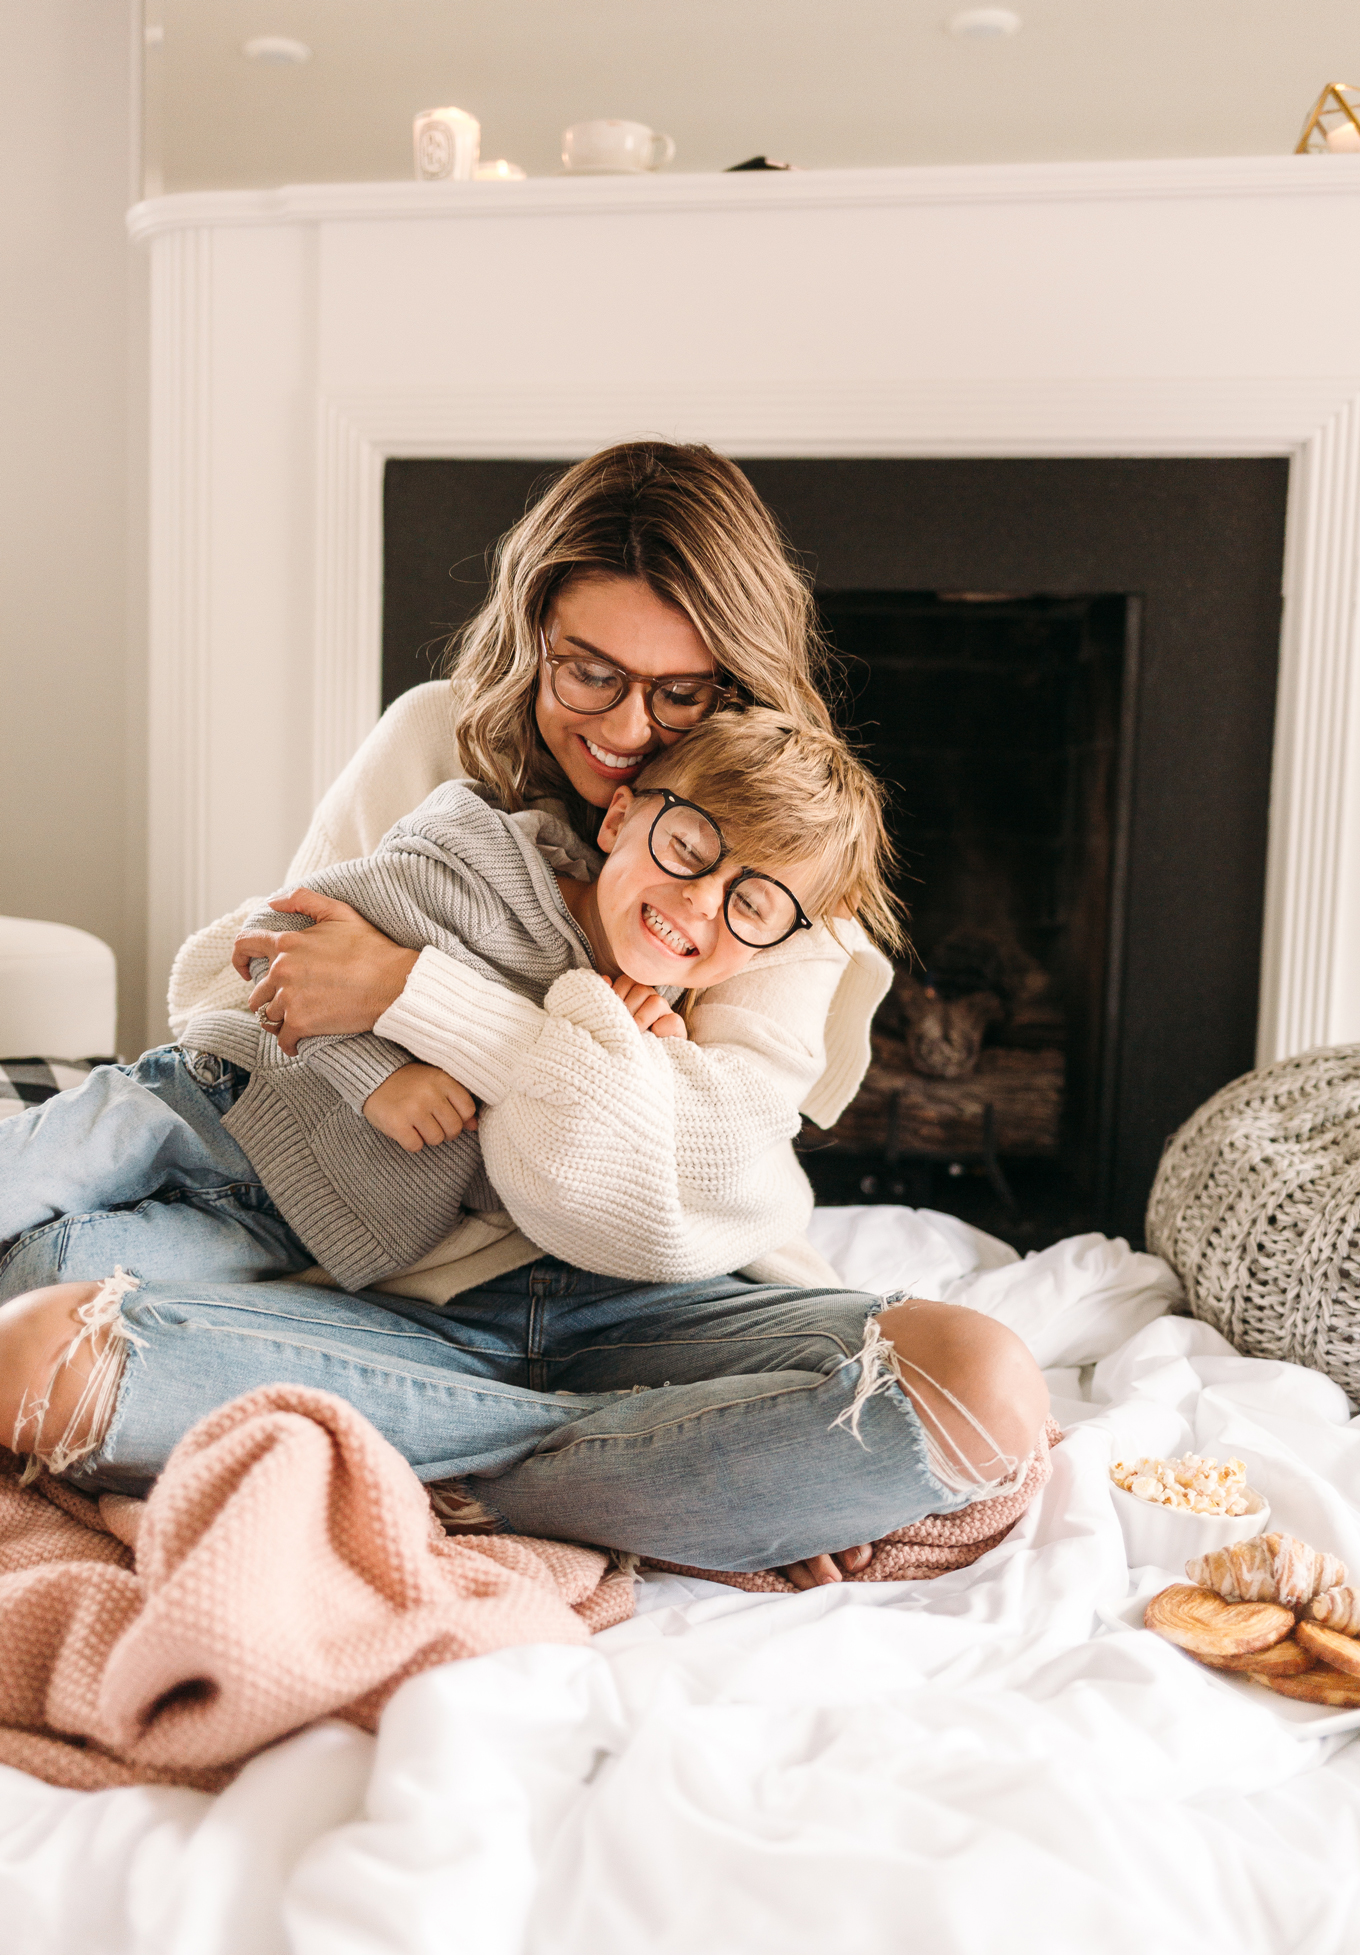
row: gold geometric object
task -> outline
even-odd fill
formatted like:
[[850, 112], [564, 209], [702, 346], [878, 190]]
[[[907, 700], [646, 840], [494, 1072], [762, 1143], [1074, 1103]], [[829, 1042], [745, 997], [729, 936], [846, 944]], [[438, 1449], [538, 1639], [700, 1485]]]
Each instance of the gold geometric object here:
[[1360, 86], [1335, 81], [1325, 87], [1310, 111], [1295, 152], [1314, 154], [1360, 152]]

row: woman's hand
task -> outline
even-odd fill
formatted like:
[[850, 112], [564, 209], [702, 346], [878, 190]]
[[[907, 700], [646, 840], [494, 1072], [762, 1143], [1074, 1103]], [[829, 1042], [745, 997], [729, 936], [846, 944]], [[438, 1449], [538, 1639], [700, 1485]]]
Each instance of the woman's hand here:
[[780, 1568], [776, 1571], [790, 1581], [796, 1589], [803, 1590], [842, 1582], [844, 1574], [857, 1573], [866, 1566], [872, 1555], [872, 1545], [862, 1544], [834, 1554], [821, 1554]]
[[364, 1102], [363, 1118], [412, 1154], [456, 1137], [463, 1129], [477, 1127], [476, 1104], [463, 1086], [440, 1068], [413, 1061], [393, 1072]]
[[351, 1035], [369, 1031], [402, 991], [419, 953], [398, 947], [347, 904], [302, 888], [270, 899], [274, 910], [315, 918], [314, 928], [290, 932], [255, 931], [238, 934], [232, 960], [237, 973], [249, 982], [251, 959], [269, 957], [271, 967], [253, 990], [247, 1003], [253, 1012], [264, 1006], [283, 1052], [294, 1057], [301, 1038], [325, 1034]]

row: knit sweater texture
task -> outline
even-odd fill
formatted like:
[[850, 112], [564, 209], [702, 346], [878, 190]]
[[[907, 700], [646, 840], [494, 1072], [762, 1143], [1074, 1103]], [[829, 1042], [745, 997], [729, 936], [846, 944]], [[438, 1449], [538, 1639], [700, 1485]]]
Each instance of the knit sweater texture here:
[[[424, 949], [401, 995], [378, 1022], [375, 1032], [461, 1080], [483, 1103], [480, 1127], [484, 1158], [502, 1208], [465, 1213], [447, 1237], [411, 1268], [375, 1287], [437, 1303], [550, 1251], [579, 1266], [642, 1281], [687, 1281], [734, 1269], [771, 1283], [835, 1284], [834, 1271], [802, 1237], [813, 1197], [787, 1137], [798, 1109], [819, 1125], [831, 1126], [857, 1089], [869, 1058], [869, 1022], [891, 979], [891, 966], [855, 924], [840, 923], [834, 934], [820, 926], [754, 958], [743, 972], [702, 994], [691, 1013], [689, 1042], [640, 1035], [622, 1004], [590, 972], [568, 971], [538, 1004], [433, 946]], [[311, 886], [323, 867], [371, 853], [387, 831], [441, 783], [462, 776], [455, 737], [460, 700], [454, 686], [439, 681], [412, 689], [393, 704], [323, 799], [288, 873], [287, 887]], [[182, 947], [170, 979], [170, 1017], [177, 1036], [202, 1009], [243, 1006], [249, 990], [230, 967], [234, 937], [264, 900], [256, 896], [194, 935]]]
[[[406, 1048], [376, 1034], [306, 1038], [291, 1058], [248, 1012], [227, 1010], [200, 1014], [186, 1028], [185, 1045], [229, 1059], [252, 1073], [250, 1085], [222, 1122], [243, 1148], [275, 1204], [324, 1269], [347, 1289], [359, 1290], [408, 1268], [442, 1241], [466, 1211], [498, 1210], [475, 1129], [412, 1154], [363, 1119], [362, 1106], [387, 1077], [412, 1060]], [[464, 783], [448, 782], [393, 827], [370, 856], [322, 870], [312, 879], [316, 892], [347, 902], [393, 941], [410, 950], [431, 947], [539, 1006], [554, 981], [568, 969], [593, 969], [588, 943], [562, 901], [555, 870], [586, 880], [599, 861], [561, 820], [539, 810], [505, 815]], [[264, 908], [246, 920], [250, 929], [295, 930], [309, 927], [309, 918]], [[262, 958], [252, 970], [257, 979], [268, 966]]]

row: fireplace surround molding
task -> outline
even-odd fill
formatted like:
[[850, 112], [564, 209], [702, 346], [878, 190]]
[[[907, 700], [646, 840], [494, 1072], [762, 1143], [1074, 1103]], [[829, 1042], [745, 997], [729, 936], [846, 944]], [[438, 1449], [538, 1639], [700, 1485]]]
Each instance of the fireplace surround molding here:
[[1116, 164], [919, 169], [456, 185], [331, 185], [162, 197], [132, 210], [129, 231], [151, 251], [149, 1008], [162, 1024], [165, 972], [189, 931], [278, 882], [314, 804], [376, 721], [380, 699], [383, 471], [389, 456], [571, 459], [611, 440], [653, 432], [755, 456], [1288, 456], [1291, 463], [1258, 1036], [1260, 1060], [1360, 1036], [1360, 420], [1360, 260], [1351, 248], [1360, 214], [1360, 158], [1287, 157]]

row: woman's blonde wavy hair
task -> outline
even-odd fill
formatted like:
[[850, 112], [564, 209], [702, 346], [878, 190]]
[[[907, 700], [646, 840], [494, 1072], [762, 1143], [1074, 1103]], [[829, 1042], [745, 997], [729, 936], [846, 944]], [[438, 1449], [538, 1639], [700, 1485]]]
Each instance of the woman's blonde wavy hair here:
[[771, 515], [737, 466], [704, 445], [638, 441], [610, 447], [568, 468], [497, 544], [488, 598], [447, 647], [446, 665], [459, 694], [457, 739], [462, 766], [510, 813], [545, 795], [565, 799], [576, 826], [599, 816], [576, 797], [539, 735], [534, 706], [539, 677], [539, 628], [555, 595], [574, 577], [640, 578], [658, 597], [683, 612], [724, 676], [750, 700], [829, 729], [830, 714], [818, 685], [827, 663], [808, 580], [788, 555]]

